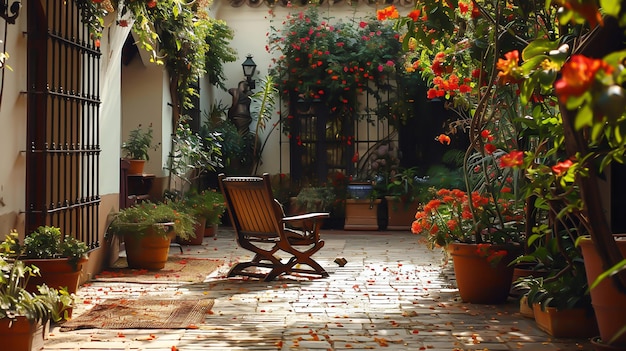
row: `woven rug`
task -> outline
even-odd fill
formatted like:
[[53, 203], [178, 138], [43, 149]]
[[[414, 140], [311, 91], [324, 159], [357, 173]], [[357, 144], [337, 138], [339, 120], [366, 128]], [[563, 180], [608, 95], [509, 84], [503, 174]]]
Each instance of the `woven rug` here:
[[97, 305], [83, 314], [61, 325], [60, 331], [70, 331], [80, 329], [197, 329], [197, 324], [204, 322], [206, 315], [214, 304], [214, 300], [210, 299], [182, 300], [144, 299], [133, 300], [125, 299], [112, 299]]
[[216, 270], [219, 266], [223, 264], [222, 260], [196, 258], [184, 258], [172, 256], [168, 258], [164, 268], [157, 271], [151, 271], [143, 269], [133, 269], [127, 267], [126, 258], [120, 258], [113, 266], [113, 267], [98, 274], [93, 280], [97, 281], [116, 282], [147, 283], [164, 283], [168, 282], [187, 283], [192, 283], [203, 282], [209, 274]]

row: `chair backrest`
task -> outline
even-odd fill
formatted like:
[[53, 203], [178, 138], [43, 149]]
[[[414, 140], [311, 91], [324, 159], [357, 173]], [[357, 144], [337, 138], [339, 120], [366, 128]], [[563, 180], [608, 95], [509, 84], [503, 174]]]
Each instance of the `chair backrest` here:
[[275, 202], [273, 196], [269, 176], [266, 172], [262, 177], [250, 176], [238, 177], [226, 177], [223, 173], [218, 176], [219, 185], [226, 201], [228, 213], [230, 217], [232, 224], [238, 235], [253, 235], [273, 237], [278, 236], [282, 226], [281, 222], [282, 212]]

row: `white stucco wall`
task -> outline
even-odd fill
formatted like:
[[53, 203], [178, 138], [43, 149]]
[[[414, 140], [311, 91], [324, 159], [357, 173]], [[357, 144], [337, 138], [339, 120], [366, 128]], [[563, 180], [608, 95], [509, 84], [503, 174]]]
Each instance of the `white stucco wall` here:
[[2, 127], [0, 131], [0, 159], [2, 163], [0, 170], [0, 235], [14, 228], [19, 228], [19, 224], [22, 220], [19, 213], [24, 210], [25, 202], [25, 153], [23, 152], [26, 148], [26, 109], [27, 105], [26, 86], [27, 59], [26, 54], [26, 36], [22, 34], [26, 29], [26, 9], [24, 6], [15, 24], [8, 24], [5, 34], [4, 20], [0, 30], [0, 38], [4, 39], [6, 33], [6, 41], [0, 44], [0, 48], [11, 56], [5, 63], [12, 69], [5, 69], [0, 75], [5, 75], [2, 83], [2, 99], [0, 103], [0, 119]]
[[[259, 89], [259, 80], [267, 75], [271, 63], [272, 55], [265, 50], [268, 43], [268, 34], [272, 25], [280, 29], [288, 13], [296, 13], [307, 9], [303, 7], [289, 7], [277, 6], [271, 9], [266, 4], [255, 8], [245, 5], [238, 7], [231, 7], [228, 0], [215, 0], [213, 5], [212, 12], [216, 18], [225, 20], [229, 27], [235, 31], [234, 39], [231, 45], [237, 52], [239, 57], [236, 62], [225, 64], [226, 87], [236, 87], [239, 81], [244, 79], [241, 63], [246, 59], [247, 54], [252, 54], [257, 67], [256, 79], [257, 83], [257, 92]], [[279, 151], [279, 132], [278, 127], [270, 136], [263, 155], [263, 163], [257, 173], [268, 172], [272, 174], [278, 173], [281, 165], [279, 155], [282, 155], [282, 173], [289, 172], [289, 151], [287, 143], [283, 143]], [[355, 7], [345, 3], [332, 5], [322, 5], [321, 10], [326, 12], [328, 16], [332, 17], [331, 22], [356, 17], [375, 16], [377, 10], [387, 5], [369, 5], [354, 1]], [[230, 105], [231, 97], [226, 91], [216, 91], [214, 100]], [[265, 140], [265, 135], [273, 123], [279, 121], [276, 112], [265, 133], [261, 135], [261, 140]], [[405, 13], [411, 11], [407, 6]], [[270, 9], [274, 15], [270, 15]]]
[[[122, 143], [128, 136], [130, 131], [136, 128], [141, 124], [143, 131], [151, 125], [153, 130], [153, 144], [161, 143], [157, 148], [149, 151], [150, 158], [146, 165], [144, 172], [154, 174], [158, 177], [163, 176], [165, 172], [163, 168], [165, 164], [169, 150], [169, 143], [163, 143], [171, 138], [171, 107], [167, 104], [171, 102], [167, 85], [167, 78], [163, 67], [150, 63], [146, 64], [136, 56], [128, 65], [122, 67], [121, 90], [122, 101], [121, 116], [121, 127]], [[121, 144], [117, 144], [118, 150]]]

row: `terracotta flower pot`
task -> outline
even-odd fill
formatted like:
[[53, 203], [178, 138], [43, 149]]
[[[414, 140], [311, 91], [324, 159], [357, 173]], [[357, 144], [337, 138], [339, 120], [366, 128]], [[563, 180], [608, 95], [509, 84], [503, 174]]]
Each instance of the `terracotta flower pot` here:
[[534, 302], [533, 307], [533, 311], [536, 323], [539, 328], [554, 337], [561, 338], [580, 338], [591, 337], [597, 334], [597, 326], [596, 321], [592, 312], [584, 309], [574, 309], [558, 310], [553, 307], [548, 307], [544, 309], [538, 304]]
[[206, 218], [202, 217], [196, 219], [196, 224], [194, 228], [195, 232], [195, 237], [191, 238], [185, 239], [178, 237], [177, 240], [179, 244], [184, 245], [202, 245], [205, 234]]
[[508, 297], [512, 282], [513, 267], [508, 265], [515, 258], [519, 248], [512, 245], [492, 245], [490, 249], [497, 250], [507, 250], [507, 255], [501, 258], [496, 264], [489, 262], [488, 258], [485, 254], [480, 252], [478, 245], [474, 244], [456, 243], [449, 243], [447, 249], [453, 259], [454, 270], [458, 289], [462, 299], [464, 302], [480, 304], [498, 304], [505, 303]]
[[[617, 334], [620, 329], [626, 326], [626, 295], [619, 292], [610, 278], [606, 278], [599, 285], [590, 290], [590, 294], [596, 317], [602, 342], [607, 343]], [[602, 262], [595, 248], [594, 244], [590, 238], [581, 238], [580, 243], [585, 264], [585, 270], [589, 284], [592, 284], [595, 280], [604, 270], [602, 266]], [[626, 333], [623, 333], [615, 342], [610, 344], [610, 346], [617, 346], [626, 351]], [[626, 255], [626, 236], [620, 234], [621, 240], [616, 240], [622, 255]]]
[[43, 346], [44, 329], [42, 324], [29, 321], [26, 317], [17, 317], [15, 321], [12, 322], [7, 318], [0, 319], [0, 340], [2, 340], [2, 346], [3, 350], [20, 351], [27, 351], [40, 350]]
[[411, 226], [415, 218], [419, 205], [417, 201], [410, 203], [406, 203], [394, 197], [386, 197], [387, 203], [388, 219], [387, 230], [411, 231]]
[[146, 161], [144, 160], [132, 159], [128, 159], [129, 163], [128, 174], [130, 175], [134, 175], [143, 174], [144, 169]]
[[213, 237], [217, 235], [218, 225], [216, 224], [207, 224], [204, 229], [204, 237]]
[[87, 258], [79, 260], [75, 268], [70, 264], [67, 258], [60, 258], [56, 259], [27, 259], [23, 260], [25, 264], [38, 266], [41, 276], [34, 276], [29, 278], [26, 288], [29, 292], [37, 292], [37, 286], [44, 283], [51, 288], [59, 289], [61, 287], [67, 287], [68, 293], [76, 293], [78, 286], [80, 275], [82, 271], [82, 266], [87, 262]]
[[135, 268], [153, 270], [160, 270], [164, 267], [168, 257], [171, 240], [175, 237], [175, 232], [170, 232], [165, 236], [157, 232], [153, 227], [148, 227], [146, 234], [126, 233], [124, 237], [128, 266], [131, 268]]

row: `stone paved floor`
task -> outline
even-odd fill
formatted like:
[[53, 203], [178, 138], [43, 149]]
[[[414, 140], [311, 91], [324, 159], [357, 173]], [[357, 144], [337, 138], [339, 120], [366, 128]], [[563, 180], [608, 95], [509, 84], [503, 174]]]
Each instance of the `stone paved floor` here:
[[[61, 332], [57, 325], [51, 328], [44, 346], [44, 351], [89, 350], [148, 350], [152, 351], [247, 350], [483, 350], [592, 350], [585, 340], [553, 339], [535, 327], [534, 321], [521, 317], [515, 300], [500, 306], [462, 304], [450, 280], [450, 268], [442, 267], [442, 253], [430, 251], [418, 242], [418, 237], [407, 232], [362, 232], [326, 231], [322, 233], [327, 245], [314, 257], [331, 273], [329, 278], [312, 280], [282, 279], [268, 283], [238, 278], [223, 278], [229, 266], [241, 256], [249, 256], [244, 250], [237, 248], [232, 230], [220, 228], [217, 238], [205, 238], [203, 246], [184, 247], [184, 256], [216, 258], [225, 260], [225, 264], [202, 283], [190, 284], [142, 284], [94, 282], [81, 287], [78, 293], [79, 302], [73, 316], [79, 315], [103, 298], [138, 298], [143, 296], [215, 298], [215, 305], [197, 330], [104, 330], [96, 329]], [[341, 268], [332, 261], [342, 256], [349, 262]]]

